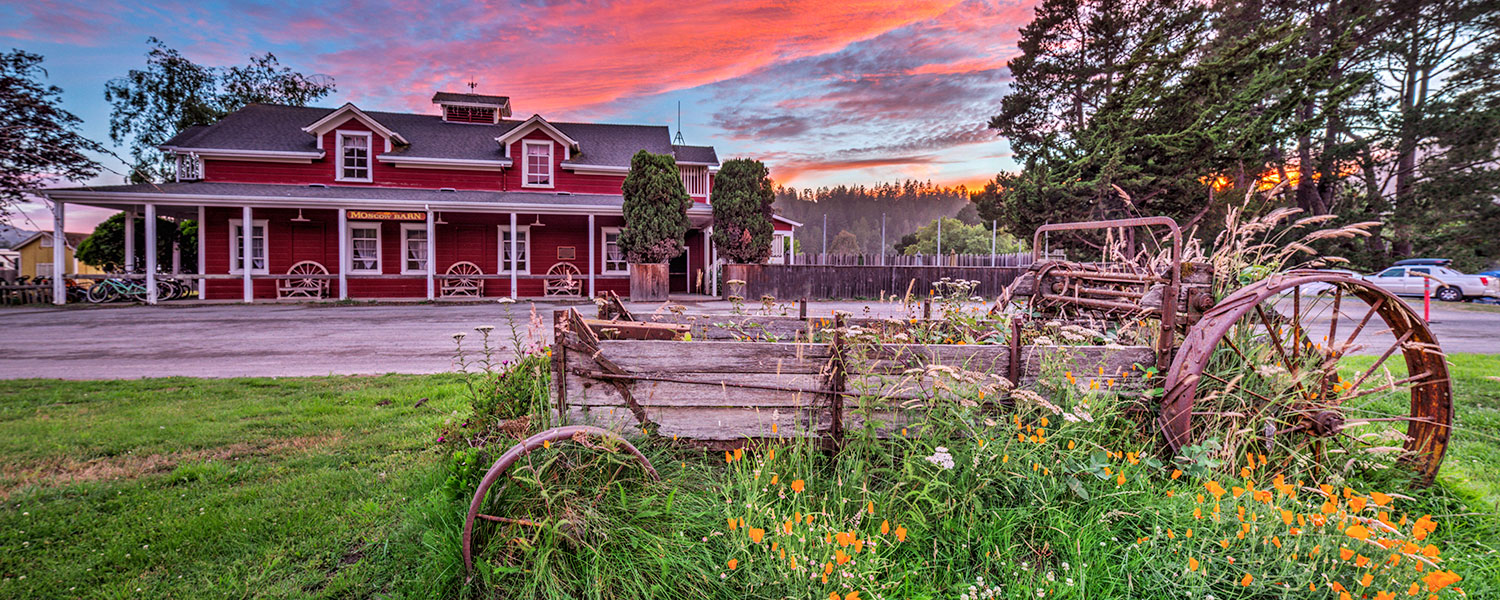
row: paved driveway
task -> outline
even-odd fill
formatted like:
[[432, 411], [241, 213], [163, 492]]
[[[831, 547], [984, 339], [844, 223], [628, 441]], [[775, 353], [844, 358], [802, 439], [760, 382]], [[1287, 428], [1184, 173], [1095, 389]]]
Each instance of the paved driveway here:
[[[513, 320], [524, 331], [530, 316], [531, 303], [512, 304], [293, 305], [289, 304], [145, 306], [0, 309], [0, 379], [34, 377], [80, 379], [138, 378], [175, 375], [210, 377], [444, 372], [452, 369], [453, 333], [488, 324], [497, 326], [496, 335], [508, 338], [507, 323]], [[1446, 351], [1500, 353], [1500, 311], [1434, 305], [1435, 330]], [[809, 312], [826, 316], [834, 308], [860, 314], [871, 302], [817, 302]], [[727, 302], [687, 302], [691, 312], [729, 312]], [[536, 304], [544, 324], [541, 334], [550, 333], [552, 303]], [[876, 305], [874, 315], [899, 315], [899, 304]], [[636, 313], [649, 313], [656, 305], [631, 305]], [[591, 304], [581, 307], [591, 314]]]

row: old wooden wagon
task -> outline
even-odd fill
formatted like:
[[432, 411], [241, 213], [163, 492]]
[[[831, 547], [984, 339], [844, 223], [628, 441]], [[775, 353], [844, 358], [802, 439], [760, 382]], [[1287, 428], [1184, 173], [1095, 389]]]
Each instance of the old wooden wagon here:
[[[925, 401], [943, 395], [945, 377], [1000, 391], [1031, 385], [1051, 367], [1082, 373], [1122, 374], [1131, 369], [1160, 369], [1164, 386], [1122, 377], [1117, 392], [1138, 394], [1151, 404], [1166, 450], [1175, 452], [1211, 437], [1225, 453], [1250, 451], [1337, 463], [1367, 461], [1377, 468], [1409, 468], [1421, 482], [1431, 482], [1443, 457], [1451, 425], [1451, 390], [1443, 356], [1430, 330], [1406, 303], [1356, 277], [1329, 271], [1288, 271], [1253, 280], [1217, 298], [1211, 265], [1183, 260], [1182, 234], [1170, 218], [1147, 218], [1042, 226], [1032, 246], [1039, 252], [1050, 235], [1098, 235], [1123, 248], [1112, 261], [1038, 260], [1009, 288], [986, 320], [969, 320], [943, 338], [943, 318], [876, 319], [850, 315], [810, 316], [675, 315], [638, 321], [615, 298], [604, 302], [597, 320], [572, 310], [557, 313], [552, 351], [553, 409], [567, 425], [524, 440], [498, 459], [479, 485], [465, 523], [464, 558], [470, 564], [475, 522], [501, 519], [481, 513], [491, 489], [516, 459], [551, 442], [605, 437], [619, 443], [654, 477], [650, 463], [624, 437], [654, 436], [721, 445], [768, 438], [817, 437], [836, 447], [845, 432], [871, 421], [881, 435], [899, 429]], [[1160, 241], [1156, 252], [1137, 251], [1137, 238]]]

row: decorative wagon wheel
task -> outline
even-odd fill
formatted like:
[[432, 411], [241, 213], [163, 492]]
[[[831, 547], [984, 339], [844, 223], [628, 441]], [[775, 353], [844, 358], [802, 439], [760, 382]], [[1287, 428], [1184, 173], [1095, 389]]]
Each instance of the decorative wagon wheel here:
[[452, 265], [446, 274], [446, 278], [450, 280], [450, 285], [467, 288], [476, 287], [479, 285], [479, 277], [483, 275], [482, 271], [476, 264], [469, 262], [460, 262]]
[[[1224, 455], [1238, 457], [1249, 451], [1270, 456], [1273, 463], [1314, 460], [1325, 470], [1404, 467], [1429, 484], [1437, 473], [1448, 442], [1452, 420], [1451, 389], [1445, 359], [1430, 329], [1401, 299], [1367, 282], [1341, 273], [1294, 271], [1273, 276], [1237, 291], [1207, 311], [1187, 333], [1167, 375], [1160, 422], [1172, 450], [1177, 451], [1212, 437], [1223, 442]], [[1404, 361], [1389, 361], [1398, 354]]]
[[[482, 513], [488, 503], [493, 505], [505, 487], [503, 483], [498, 489], [494, 486], [518, 460], [538, 449], [567, 442], [572, 442], [593, 450], [622, 450], [631, 458], [640, 465], [645, 474], [655, 481], [661, 479], [650, 462], [640, 451], [616, 433], [596, 427], [578, 425], [553, 428], [533, 435], [512, 447], [498, 458], [482, 479], [474, 495], [465, 520], [463, 532], [462, 555], [466, 569], [472, 572], [477, 543], [475, 528], [478, 521], [521, 526], [542, 526], [543, 524], [529, 519], [499, 516]], [[566, 471], [579, 472], [579, 465], [564, 465]], [[604, 441], [606, 445], [597, 445], [589, 439], [596, 438]], [[619, 448], [611, 449], [608, 445], [618, 444]], [[608, 481], [598, 489], [607, 489]]]

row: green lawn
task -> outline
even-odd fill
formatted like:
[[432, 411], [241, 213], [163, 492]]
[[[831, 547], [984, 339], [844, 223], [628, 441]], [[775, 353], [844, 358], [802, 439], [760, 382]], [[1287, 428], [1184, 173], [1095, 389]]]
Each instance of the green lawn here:
[[[424, 597], [454, 588], [453, 523], [432, 505], [447, 475], [433, 443], [444, 420], [462, 417], [461, 382], [451, 375], [271, 379], [199, 380], [181, 378], [110, 382], [0, 381], [0, 590], [0, 598]], [[1452, 356], [1459, 403], [1457, 429], [1434, 496], [1451, 505], [1463, 531], [1448, 533], [1450, 542], [1477, 558], [1500, 551], [1500, 386], [1500, 356]], [[1500, 567], [1479, 567], [1486, 559], [1466, 560], [1466, 588], [1496, 590]], [[683, 471], [668, 465], [662, 469], [669, 478]]]

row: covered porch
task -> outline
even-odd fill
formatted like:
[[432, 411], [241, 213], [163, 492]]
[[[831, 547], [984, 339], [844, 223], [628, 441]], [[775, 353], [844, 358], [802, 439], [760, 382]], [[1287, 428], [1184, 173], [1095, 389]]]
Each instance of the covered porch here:
[[[616, 244], [623, 222], [619, 196], [563, 194], [345, 188], [247, 184], [181, 183], [152, 186], [118, 186], [48, 191], [57, 208], [54, 227], [61, 231], [67, 203], [125, 211], [127, 221], [145, 218], [145, 240], [134, 240], [133, 227], [126, 227], [126, 266], [143, 265], [144, 273], [97, 276], [132, 279], [144, 283], [146, 303], [156, 304], [158, 276], [192, 281], [200, 299], [208, 301], [339, 300], [426, 300], [541, 297], [589, 298], [609, 290], [626, 296], [629, 289], [629, 267]], [[685, 255], [672, 265], [673, 293], [713, 292], [712, 250], [708, 235], [711, 212], [695, 205]], [[197, 268], [173, 268], [171, 276], [157, 261], [156, 217], [199, 221]], [[54, 282], [54, 303], [65, 303], [64, 281]]]

